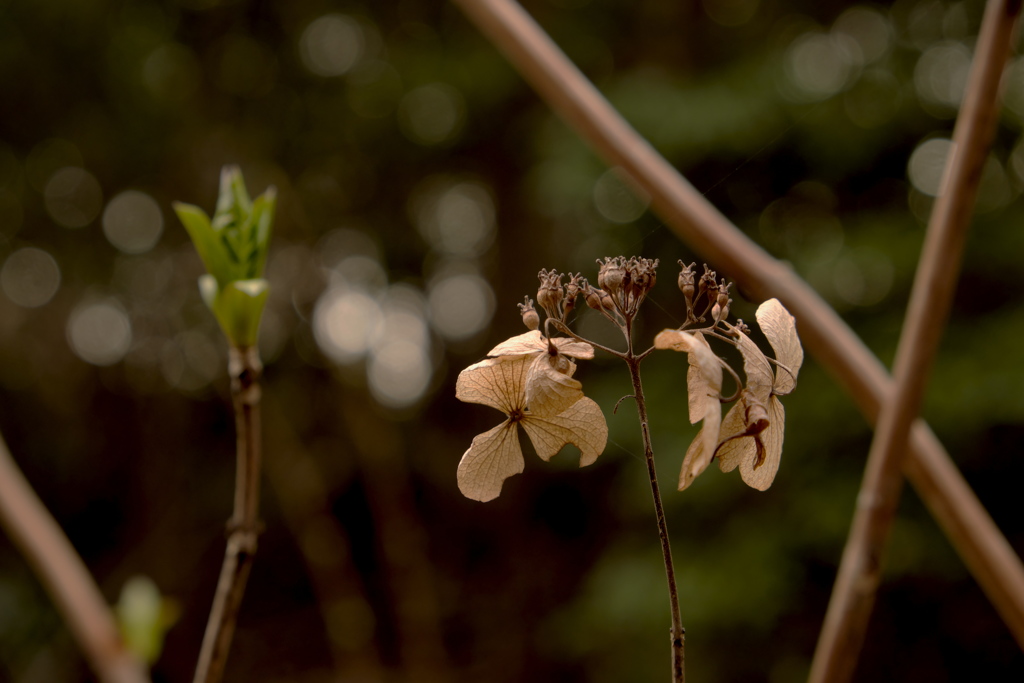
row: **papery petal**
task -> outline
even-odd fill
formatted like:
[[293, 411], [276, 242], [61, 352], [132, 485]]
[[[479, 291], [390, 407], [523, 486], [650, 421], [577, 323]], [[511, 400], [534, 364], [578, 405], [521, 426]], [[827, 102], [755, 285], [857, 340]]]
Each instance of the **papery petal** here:
[[709, 414], [694, 440], [690, 445], [684, 458], [679, 477], [678, 490], [684, 490], [710, 465], [719, 441], [721, 414], [720, 409]]
[[468, 498], [484, 502], [498, 497], [504, 480], [523, 471], [525, 465], [515, 422], [506, 421], [496, 427], [474, 438], [469, 449], [465, 452], [458, 466], [457, 478], [460, 491]]
[[774, 382], [774, 377], [771, 365], [763, 353], [749, 337], [730, 325], [732, 330], [736, 332], [736, 341], [744, 362], [744, 370], [747, 380], [746, 387], [766, 403]]
[[769, 416], [769, 426], [757, 437], [760, 441], [764, 458], [760, 465], [756, 465], [756, 450], [757, 443], [754, 438], [745, 437], [739, 441], [748, 441], [755, 443], [755, 457], [744, 460], [740, 463], [740, 473], [743, 481], [753, 488], [763, 491], [769, 488], [775, 477], [780, 464], [784, 433], [784, 425], [785, 413], [782, 405], [777, 397], [771, 396], [767, 404]]
[[[526, 377], [525, 388], [526, 404], [532, 416], [557, 416], [583, 397], [582, 384], [570, 377], [576, 368], [571, 361], [563, 356], [551, 356], [545, 352], [536, 356], [530, 366]], [[559, 371], [556, 365], [564, 365], [565, 373]]]
[[[548, 343], [539, 330], [533, 330], [502, 342], [488, 352], [489, 357], [528, 355], [548, 351]], [[569, 337], [554, 337], [552, 342], [559, 352], [567, 356], [580, 359], [591, 359], [595, 356], [593, 346], [585, 342], [581, 342]]]
[[720, 419], [720, 398], [723, 373], [721, 363], [701, 334], [668, 329], [662, 331], [655, 337], [654, 346], [659, 349], [669, 349], [688, 353], [689, 367], [687, 375], [689, 419], [692, 425], [704, 418], [709, 411], [718, 413], [715, 430]]
[[547, 350], [547, 344], [539, 330], [532, 330], [523, 334], [513, 337], [502, 342], [490, 350], [487, 354], [488, 357], [493, 357], [523, 355], [530, 355], [538, 352]]
[[526, 356], [504, 357], [486, 359], [468, 367], [461, 372], [458, 378], [456, 388], [456, 397], [463, 401], [491, 406], [509, 415], [516, 411], [525, 409], [526, 403], [525, 396], [526, 376], [530, 363], [530, 358]]
[[590, 359], [594, 358], [594, 348], [591, 344], [568, 337], [557, 337], [552, 340], [554, 344], [561, 354], [578, 359]]
[[576, 402], [565, 411], [557, 416], [546, 417], [529, 414], [521, 421], [539, 456], [546, 461], [555, 455], [567, 444], [572, 444], [581, 450], [580, 467], [592, 464], [604, 450], [607, 442], [608, 430], [604, 415], [597, 403], [585, 397]]
[[782, 367], [776, 367], [773, 394], [784, 395], [789, 393], [796, 387], [796, 378], [802, 364], [804, 355], [796, 330], [795, 319], [778, 300], [773, 298], [766, 301], [759, 306], [756, 313], [758, 323], [775, 352], [776, 360]]
[[716, 454], [721, 471], [728, 472], [740, 466], [742, 462], [752, 459], [756, 457], [756, 446], [752, 437], [744, 437], [734, 438], [746, 431], [746, 403], [743, 393], [722, 421], [719, 437], [719, 446]]

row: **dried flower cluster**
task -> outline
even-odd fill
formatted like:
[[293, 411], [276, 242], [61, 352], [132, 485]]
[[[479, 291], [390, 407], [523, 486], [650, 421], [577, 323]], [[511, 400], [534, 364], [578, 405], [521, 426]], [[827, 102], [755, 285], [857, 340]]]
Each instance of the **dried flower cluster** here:
[[[774, 298], [757, 308], [756, 319], [776, 354], [774, 360], [766, 357], [752, 340], [744, 322], [728, 323], [730, 284], [706, 267], [698, 278], [693, 265], [681, 264], [678, 284], [686, 305], [685, 322], [677, 329], [665, 329], [655, 337], [654, 346], [640, 354], [633, 351], [632, 321], [656, 281], [657, 259], [613, 257], [600, 261], [596, 288], [580, 275], [567, 275], [542, 269], [536, 301], [546, 315], [542, 334], [540, 316], [528, 296], [519, 307], [527, 333], [507, 340], [490, 351], [487, 358], [461, 372], [457, 385], [457, 398], [494, 407], [507, 414], [506, 422], [475, 438], [459, 464], [458, 481], [464, 495], [481, 501], [498, 497], [504, 480], [524, 469], [516, 425], [522, 424], [541, 458], [547, 460], [570, 442], [581, 450], [581, 466], [594, 462], [605, 446], [608, 426], [597, 404], [583, 396], [581, 385], [572, 378], [576, 368], [574, 359], [592, 359], [596, 346], [628, 362], [633, 373], [645, 357], [658, 348], [688, 353], [687, 393], [690, 423], [704, 422], [684, 457], [678, 487], [683, 491], [717, 458], [723, 472], [739, 468], [744, 483], [763, 491], [772, 484], [779, 466], [783, 441], [784, 410], [778, 398], [794, 390], [803, 355], [792, 315]], [[582, 339], [570, 330], [571, 317], [578, 295], [624, 332], [628, 350], [621, 352]], [[710, 339], [737, 347], [743, 359], [745, 382], [711, 349]], [[737, 385], [731, 397], [723, 396], [723, 379], [727, 371]], [[723, 420], [721, 403], [735, 402]], [[558, 331], [570, 336], [553, 337]]]
[[500, 343], [488, 353], [488, 358], [463, 370], [457, 381], [456, 397], [464, 401], [489, 405], [505, 413], [507, 418], [502, 424], [476, 437], [462, 458], [458, 470], [459, 489], [469, 498], [482, 501], [492, 500], [499, 495], [504, 479], [523, 471], [524, 463], [516, 425], [523, 425], [541, 459], [548, 460], [570, 442], [581, 450], [580, 467], [592, 464], [604, 449], [607, 439], [607, 424], [597, 403], [583, 395], [581, 383], [571, 378], [577, 367], [572, 359], [593, 359], [594, 349], [589, 344], [568, 338], [545, 339], [538, 331], [533, 330]]

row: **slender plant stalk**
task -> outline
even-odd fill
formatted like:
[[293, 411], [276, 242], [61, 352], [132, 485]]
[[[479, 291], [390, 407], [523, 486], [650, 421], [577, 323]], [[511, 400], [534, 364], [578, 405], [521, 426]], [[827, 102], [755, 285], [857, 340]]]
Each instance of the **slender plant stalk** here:
[[[808, 284], [744, 235], [672, 167], [613, 108], [520, 6], [510, 0], [454, 0], [485, 35], [497, 45], [547, 103], [609, 163], [621, 166], [652, 196], [652, 206], [669, 228], [753, 296], [762, 298], [777, 297], [798, 320], [802, 339], [824, 367], [828, 367], [855, 400], [869, 421], [874, 422], [893, 385], [884, 367], [839, 316]], [[912, 430], [911, 450], [905, 467], [908, 477], [1020, 644], [1024, 647], [1024, 566], [926, 424], [918, 419]]]
[[262, 367], [256, 346], [240, 348], [232, 346], [229, 350], [229, 370], [236, 426], [237, 472], [233, 515], [229, 521], [226, 552], [197, 665], [194, 683], [218, 683], [222, 678], [241, 603], [256, 550], [260, 524], [258, 516], [260, 488], [261, 435], [260, 424], [260, 376]]
[[670, 634], [672, 658], [671, 666], [673, 683], [685, 683], [685, 631], [682, 625], [673, 561], [664, 509], [657, 478], [652, 444], [650, 436], [646, 406], [639, 370], [641, 358], [634, 355], [631, 347], [624, 358], [629, 368], [644, 444], [644, 451], [655, 508], [659, 534], [667, 578], [672, 625]]
[[920, 410], [927, 382], [952, 301], [973, 206], [998, 114], [1000, 78], [1010, 50], [1020, 3], [1001, 0], [988, 1], [963, 105], [954, 130], [952, 154], [947, 162], [946, 182], [932, 213], [894, 364], [895, 388], [883, 402], [857, 502], [857, 506], [810, 673], [811, 683], [844, 683], [852, 678], [866, 633], [881, 576], [886, 545], [896, 513], [903, 482], [902, 466], [912, 425]]
[[4, 441], [0, 437], [0, 524], [24, 557], [47, 591], [97, 677], [103, 683], [146, 683], [150, 680], [142, 664], [124, 647], [113, 615], [106, 601], [82, 560], [60, 527], [40, 500], [12, 458]]

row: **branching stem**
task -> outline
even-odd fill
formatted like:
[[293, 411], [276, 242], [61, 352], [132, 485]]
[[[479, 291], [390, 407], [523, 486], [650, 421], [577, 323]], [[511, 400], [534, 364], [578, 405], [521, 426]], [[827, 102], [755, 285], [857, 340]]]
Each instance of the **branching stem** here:
[[233, 515], [228, 524], [228, 536], [226, 552], [197, 665], [194, 683], [219, 683], [223, 675], [242, 599], [256, 550], [260, 524], [258, 516], [260, 488], [260, 378], [262, 367], [256, 347], [231, 347], [229, 351], [229, 369], [236, 424], [237, 473]]

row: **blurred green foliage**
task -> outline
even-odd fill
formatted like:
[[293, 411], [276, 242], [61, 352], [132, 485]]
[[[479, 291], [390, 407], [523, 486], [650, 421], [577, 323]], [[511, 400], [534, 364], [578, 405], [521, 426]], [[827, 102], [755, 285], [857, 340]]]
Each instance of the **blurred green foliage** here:
[[[459, 496], [455, 466], [474, 435], [492, 426], [490, 410], [454, 401], [454, 376], [496, 343], [522, 331], [514, 305], [535, 291], [541, 267], [595, 274], [594, 258], [638, 254], [670, 263], [702, 259], [675, 239], [621, 175], [606, 168], [543, 104], [452, 5], [422, 2], [9, 0], [0, 8], [0, 250], [0, 432], [113, 601], [131, 575], [144, 574], [183, 607], [153, 671], [157, 682], [190, 677], [218, 572], [232, 491], [233, 439], [223, 339], [194, 287], [203, 267], [183, 231], [172, 227], [171, 200], [214, 206], [221, 166], [238, 163], [253, 189], [279, 188], [260, 347], [266, 366], [266, 525], [238, 627], [227, 680], [302, 681], [346, 680], [649, 681], [668, 675], [668, 610], [636, 420], [628, 401], [610, 410], [630, 389], [626, 370], [604, 357], [581, 366], [577, 377], [609, 417], [610, 445], [596, 465], [579, 471], [568, 452], [545, 465], [528, 453], [526, 473], [506, 482], [501, 498], [483, 506]], [[982, 3], [902, 0], [888, 6], [834, 2], [534, 0], [525, 6], [646, 137], [735, 223], [812, 283], [887, 364], [892, 358], [931, 200], [936, 139], [948, 138]], [[691, 678], [703, 681], [800, 681], [806, 674], [854, 503], [871, 433], [851, 402], [811, 358], [787, 404], [786, 444], [779, 476], [766, 494], [712, 470], [667, 503], [680, 582]], [[1017, 492], [1024, 439], [1024, 367], [1015, 348], [1024, 322], [1022, 254], [1024, 70], [1015, 58], [954, 309], [929, 391], [925, 414], [1018, 553], [1024, 544]], [[1022, 653], [911, 489], [907, 490], [857, 680], [1018, 680], [1024, 672]], [[44, 592], [5, 538], [0, 540], [0, 681], [90, 681]], [[693, 430], [685, 415], [685, 359], [669, 353], [644, 363], [658, 473], [670, 490]], [[637, 333], [642, 341], [680, 320], [683, 301], [666, 264]], [[600, 320], [582, 313], [577, 329], [613, 344]], [[732, 315], [751, 320], [756, 303], [736, 297]]]

